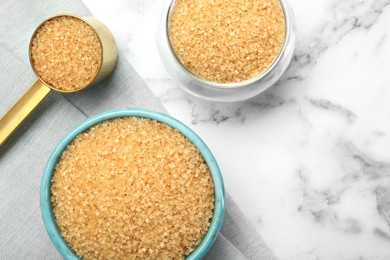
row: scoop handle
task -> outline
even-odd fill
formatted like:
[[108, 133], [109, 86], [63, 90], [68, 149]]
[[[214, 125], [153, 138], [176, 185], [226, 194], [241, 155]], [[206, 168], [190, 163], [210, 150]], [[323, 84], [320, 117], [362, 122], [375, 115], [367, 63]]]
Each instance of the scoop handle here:
[[46, 96], [51, 90], [50, 88], [46, 86], [43, 82], [37, 79], [31, 85], [15, 103], [10, 108], [0, 119], [0, 147], [12, 133], [23, 121], [33, 110]]

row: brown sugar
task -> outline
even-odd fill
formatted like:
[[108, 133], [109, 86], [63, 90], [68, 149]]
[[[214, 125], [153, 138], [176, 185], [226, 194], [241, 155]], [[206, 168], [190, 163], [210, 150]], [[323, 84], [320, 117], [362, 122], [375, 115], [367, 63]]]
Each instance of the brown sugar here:
[[38, 29], [32, 41], [30, 54], [33, 67], [42, 80], [54, 88], [63, 91], [76, 91], [86, 86], [91, 82], [97, 74], [101, 66], [102, 52], [101, 44], [94, 30], [86, 23], [80, 19], [70, 16], [62, 16], [52, 18], [41, 25]]
[[172, 48], [181, 63], [194, 74], [209, 81], [224, 83], [231, 83], [244, 81], [254, 77], [268, 68], [279, 54], [283, 44], [285, 32], [285, 22], [283, 8], [278, 0], [186, 0], [177, 0], [170, 13], [168, 24], [169, 37]]
[[209, 169], [202, 156], [194, 145], [178, 131], [165, 124], [145, 118], [125, 117], [110, 120], [97, 124], [75, 138], [64, 151], [57, 165], [52, 179], [51, 198], [56, 222], [63, 237], [81, 258], [86, 259], [184, 259], [201, 241], [208, 229], [214, 206], [214, 187]]

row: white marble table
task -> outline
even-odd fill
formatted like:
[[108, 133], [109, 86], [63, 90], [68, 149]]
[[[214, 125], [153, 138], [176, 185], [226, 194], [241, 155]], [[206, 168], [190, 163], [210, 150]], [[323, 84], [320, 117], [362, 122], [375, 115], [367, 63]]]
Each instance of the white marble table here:
[[106, 1], [84, 0], [94, 15], [106, 23], [113, 31], [121, 49], [126, 49], [127, 58], [173, 116], [189, 125], [203, 138], [213, 151], [221, 167], [227, 189], [277, 256], [281, 259], [390, 259], [390, 0], [289, 0], [297, 19], [298, 39], [295, 57], [287, 73], [279, 83], [261, 96], [246, 102], [233, 104], [217, 104], [198, 100], [185, 93], [169, 78], [160, 61], [156, 48], [155, 33], [163, 0], [118, 0]]

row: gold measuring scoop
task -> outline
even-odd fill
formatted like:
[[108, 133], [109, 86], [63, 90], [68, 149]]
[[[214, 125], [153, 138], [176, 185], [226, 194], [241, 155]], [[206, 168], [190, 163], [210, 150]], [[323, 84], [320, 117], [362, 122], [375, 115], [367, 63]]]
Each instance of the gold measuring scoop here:
[[[114, 69], [117, 57], [117, 52], [115, 40], [110, 30], [100, 21], [93, 17], [83, 17], [67, 14], [60, 14], [49, 18], [43, 21], [34, 32], [30, 41], [29, 53], [30, 63], [38, 79], [34, 81], [31, 85], [23, 94], [0, 119], [0, 147], [12, 133], [33, 110], [52, 90], [66, 93], [75, 92], [97, 84], [104, 80], [112, 71]], [[47, 22], [58, 17], [70, 17], [78, 19], [90, 26], [95, 33], [101, 46], [101, 58], [100, 67], [97, 73], [89, 83], [77, 89], [72, 91], [60, 89], [46, 82], [40, 76], [33, 64], [32, 53], [33, 40], [41, 26]]]

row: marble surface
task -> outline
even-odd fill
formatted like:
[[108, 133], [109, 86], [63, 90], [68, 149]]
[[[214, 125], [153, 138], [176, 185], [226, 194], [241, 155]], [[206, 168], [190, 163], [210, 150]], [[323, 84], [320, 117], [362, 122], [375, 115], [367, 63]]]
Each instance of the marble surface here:
[[215, 154], [222, 170], [227, 189], [279, 259], [390, 259], [390, 47], [390, 0], [289, 0], [297, 20], [298, 38], [295, 56], [287, 72], [277, 85], [258, 97], [242, 103], [220, 104], [202, 101], [185, 94], [168, 76], [159, 60], [155, 35], [163, 0], [117, 0], [107, 1], [83, 0], [94, 15], [107, 24], [114, 33], [120, 48], [126, 51], [127, 58], [172, 115], [190, 126], [205, 140]]

